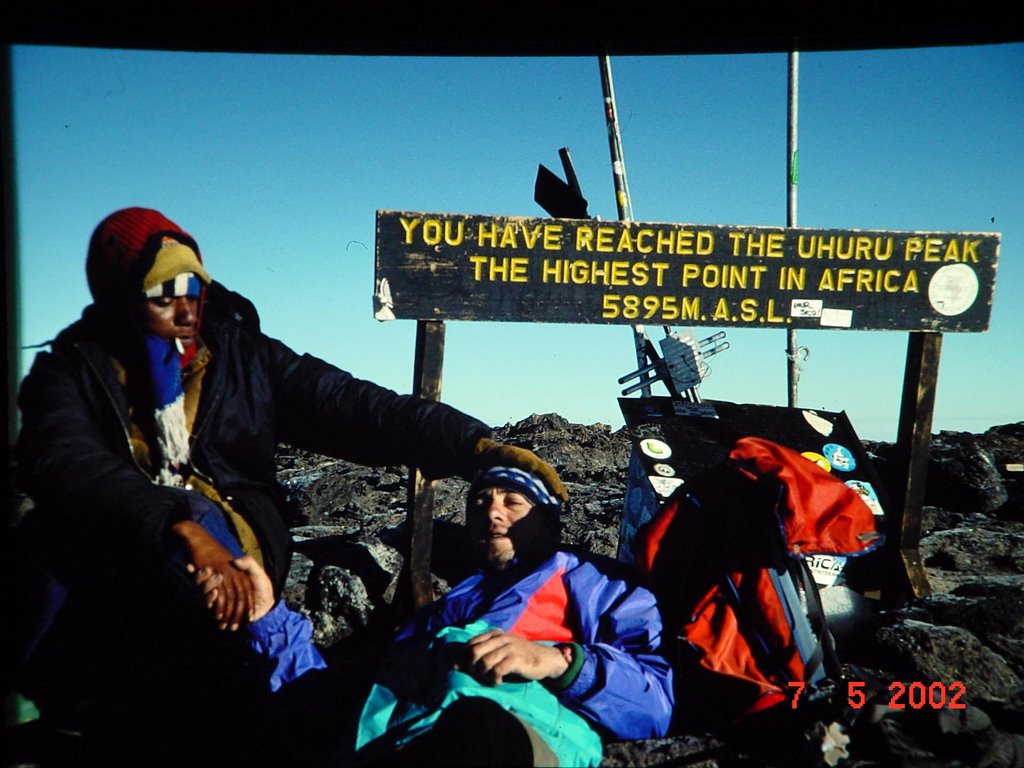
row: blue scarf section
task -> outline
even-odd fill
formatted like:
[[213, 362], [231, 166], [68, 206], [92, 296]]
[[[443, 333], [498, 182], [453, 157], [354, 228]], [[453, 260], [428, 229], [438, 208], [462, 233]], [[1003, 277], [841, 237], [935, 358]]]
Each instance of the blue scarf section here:
[[180, 362], [180, 356], [174, 344], [152, 334], [145, 334], [145, 340], [148, 358], [150, 378], [155, 402], [155, 419], [158, 445], [161, 457], [156, 481], [160, 484], [179, 486], [183, 484], [182, 469], [189, 461], [189, 432], [186, 424]]

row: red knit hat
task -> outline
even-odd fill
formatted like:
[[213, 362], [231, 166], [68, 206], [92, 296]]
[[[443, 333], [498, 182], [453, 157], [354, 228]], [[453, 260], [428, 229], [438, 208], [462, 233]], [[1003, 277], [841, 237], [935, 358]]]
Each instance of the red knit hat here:
[[201, 255], [196, 240], [157, 210], [139, 207], [130, 207], [112, 213], [97, 226], [91, 238], [86, 263], [87, 281], [94, 300], [98, 304], [123, 304], [127, 299], [140, 297], [144, 279], [150, 273], [165, 237], [169, 237], [194, 251], [194, 263], [186, 270], [195, 272], [202, 281], [208, 284], [211, 279], [202, 265]]

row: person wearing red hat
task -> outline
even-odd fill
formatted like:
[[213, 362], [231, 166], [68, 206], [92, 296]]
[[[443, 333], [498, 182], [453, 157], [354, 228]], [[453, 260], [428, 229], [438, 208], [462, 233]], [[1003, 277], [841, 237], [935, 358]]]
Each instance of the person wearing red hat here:
[[[22, 423], [17, 449], [17, 483], [35, 505], [19, 526], [21, 556], [41, 577], [20, 596], [35, 618], [16, 628], [15, 682], [43, 711], [79, 719], [82, 701], [95, 702], [86, 720], [114, 733], [158, 723], [164, 733], [195, 724], [201, 715], [214, 719], [222, 742], [230, 742], [235, 723], [245, 724], [251, 673], [241, 632], [256, 608], [251, 563], [266, 571], [278, 597], [288, 575], [291, 542], [283, 496], [276, 481], [275, 451], [281, 443], [363, 464], [403, 464], [419, 467], [427, 477], [473, 476], [483, 456], [501, 451], [556, 477], [553, 470], [530, 453], [494, 443], [487, 425], [445, 404], [392, 392], [264, 335], [254, 305], [211, 278], [195, 238], [157, 210], [133, 206], [112, 213], [96, 227], [89, 244], [85, 270], [93, 302], [35, 361], [18, 394]], [[218, 583], [217, 591], [204, 595], [199, 574]]]

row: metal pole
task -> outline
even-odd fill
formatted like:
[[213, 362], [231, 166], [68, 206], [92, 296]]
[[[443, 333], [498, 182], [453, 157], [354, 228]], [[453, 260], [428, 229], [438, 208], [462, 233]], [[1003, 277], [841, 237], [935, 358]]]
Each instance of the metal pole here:
[[[792, 228], [797, 226], [798, 143], [798, 101], [799, 53], [793, 50], [789, 55], [789, 62], [787, 162], [787, 227]], [[789, 407], [796, 407], [798, 400], [798, 385], [800, 369], [800, 351], [797, 341], [797, 333], [795, 329], [787, 329], [787, 387]]]
[[[18, 434], [17, 392], [21, 376], [20, 323], [20, 306], [17, 300], [18, 278], [19, 267], [18, 262], [14, 193], [13, 134], [13, 109], [11, 76], [11, 48], [5, 45], [0, 51], [0, 108], [0, 160], [3, 175], [0, 181], [0, 212], [4, 219], [3, 242], [5, 269], [4, 310], [7, 327], [6, 345], [7, 375], [5, 388], [7, 405], [7, 440], [9, 463]], [[11, 501], [9, 497], [8, 515], [11, 511]]]
[[[627, 181], [612, 78], [610, 60], [607, 54], [601, 54], [599, 58], [606, 121], [608, 132], [618, 218], [623, 221], [633, 221], [631, 203]], [[644, 329], [642, 325], [633, 327], [634, 344], [638, 368], [647, 365]], [[641, 388], [642, 397], [651, 397], [651, 386], [645, 386]]]

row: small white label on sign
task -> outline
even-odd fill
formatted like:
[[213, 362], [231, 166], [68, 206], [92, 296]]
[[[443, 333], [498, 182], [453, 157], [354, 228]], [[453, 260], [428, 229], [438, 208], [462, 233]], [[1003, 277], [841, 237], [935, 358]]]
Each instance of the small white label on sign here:
[[943, 266], [932, 276], [928, 286], [928, 299], [933, 309], [943, 315], [954, 316], [962, 313], [972, 305], [977, 297], [979, 287], [977, 275], [969, 265], [960, 263]]
[[791, 302], [790, 317], [809, 318], [820, 317], [822, 313], [823, 301], [818, 299], [793, 299]]
[[676, 473], [675, 469], [670, 465], [662, 463], [653, 465], [653, 470], [659, 475], [666, 477], [674, 477]]
[[663, 497], [668, 497], [680, 486], [684, 484], [683, 480], [679, 478], [671, 478], [652, 475], [648, 479], [656, 493]]
[[1012, 463], [1014, 464], [1007, 464], [1005, 468], [1007, 472], [1024, 472], [1024, 464]]
[[821, 314], [820, 325], [831, 327], [842, 327], [849, 328], [852, 324], [852, 310], [831, 308], [829, 309], [824, 309]]

